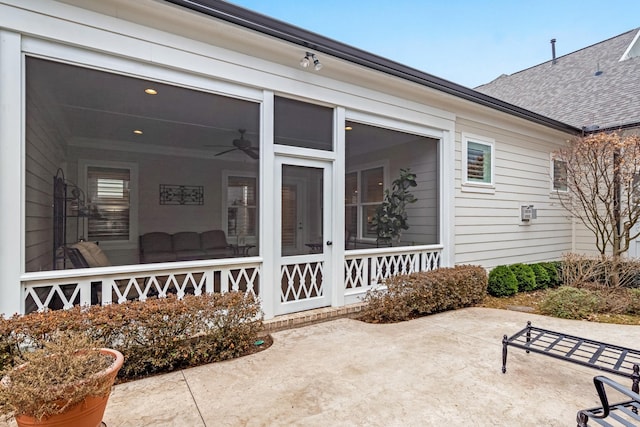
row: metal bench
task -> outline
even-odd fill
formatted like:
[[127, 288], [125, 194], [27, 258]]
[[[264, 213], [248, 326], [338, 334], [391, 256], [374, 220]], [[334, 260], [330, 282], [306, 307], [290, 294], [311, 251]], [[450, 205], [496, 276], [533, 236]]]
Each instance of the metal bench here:
[[524, 349], [527, 353], [532, 352], [548, 356], [629, 378], [632, 380], [632, 391], [638, 394], [640, 379], [640, 351], [633, 349], [605, 343], [532, 326], [531, 322], [527, 322], [527, 326], [510, 337], [504, 335], [502, 342], [503, 346], [502, 355], [502, 372], [506, 373], [507, 350], [509, 346], [517, 348]]
[[[577, 427], [588, 427], [590, 421], [601, 426], [611, 426], [615, 425], [628, 426], [636, 426], [640, 425], [640, 417], [637, 412], [640, 407], [640, 395], [624, 387], [618, 383], [604, 376], [596, 376], [593, 380], [601, 402], [602, 406], [578, 411], [576, 418], [577, 420]], [[618, 403], [610, 404], [605, 389], [605, 384], [623, 395], [627, 400]]]

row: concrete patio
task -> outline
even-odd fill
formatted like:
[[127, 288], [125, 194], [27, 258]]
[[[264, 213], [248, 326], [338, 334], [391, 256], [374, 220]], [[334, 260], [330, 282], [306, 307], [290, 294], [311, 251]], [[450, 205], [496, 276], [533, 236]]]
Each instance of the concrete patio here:
[[[576, 410], [599, 404], [592, 380], [599, 371], [510, 348], [506, 374], [501, 373], [501, 337], [523, 328], [529, 319], [536, 326], [633, 347], [640, 337], [640, 327], [565, 320], [512, 311], [477, 308], [470, 308], [430, 316], [398, 324], [372, 325], [349, 319], [341, 319], [273, 333], [274, 345], [267, 350], [247, 357], [185, 370], [115, 386], [104, 419], [108, 427], [141, 426], [402, 426], [575, 426]], [[629, 380], [617, 376], [619, 382], [626, 384]]]

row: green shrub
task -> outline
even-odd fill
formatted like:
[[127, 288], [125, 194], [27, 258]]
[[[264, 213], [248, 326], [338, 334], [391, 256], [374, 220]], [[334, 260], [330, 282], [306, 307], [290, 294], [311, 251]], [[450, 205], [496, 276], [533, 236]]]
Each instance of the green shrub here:
[[529, 291], [534, 290], [536, 287], [535, 275], [531, 267], [529, 265], [519, 263], [508, 266], [514, 274], [518, 283], [518, 292]]
[[546, 269], [542, 265], [538, 264], [532, 264], [530, 266], [535, 276], [536, 289], [543, 289], [549, 287], [550, 283], [550, 278], [548, 273]]
[[488, 278], [488, 288], [487, 290], [490, 295], [498, 297], [504, 297], [513, 295], [518, 292], [518, 282], [516, 277], [508, 266], [503, 265], [493, 268], [490, 272]]
[[125, 363], [119, 374], [120, 378], [130, 379], [158, 372], [166, 372], [184, 367], [228, 359], [242, 354], [252, 346], [262, 328], [259, 303], [255, 297], [238, 292], [230, 292], [225, 294], [187, 295], [182, 301], [174, 297], [116, 304], [33, 313], [0, 320], [0, 352], [0, 363], [11, 366], [26, 346], [42, 347], [55, 331], [79, 331], [108, 347], [118, 350], [125, 355]]
[[390, 277], [385, 282], [386, 290], [379, 290], [369, 291], [363, 300], [367, 303], [362, 310], [361, 320], [373, 323], [383, 323], [403, 321], [415, 317], [443, 311], [476, 305], [483, 300], [487, 287], [487, 274], [483, 267], [475, 266], [457, 266], [452, 268], [442, 268], [430, 271]]
[[541, 313], [561, 318], [570, 319], [587, 319], [591, 314], [600, 312], [601, 302], [597, 294], [591, 291], [567, 286], [562, 286], [557, 289], [549, 291], [545, 298], [539, 305]]
[[547, 271], [549, 278], [549, 282], [548, 287], [559, 287], [562, 283], [562, 278], [560, 273], [562, 270], [562, 263], [559, 261], [553, 261], [549, 262], [538, 263]]

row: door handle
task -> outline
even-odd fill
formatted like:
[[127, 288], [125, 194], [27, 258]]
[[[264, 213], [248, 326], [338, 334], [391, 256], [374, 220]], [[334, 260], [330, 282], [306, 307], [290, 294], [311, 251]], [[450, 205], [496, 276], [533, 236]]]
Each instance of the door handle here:
[[332, 240], [331, 242], [330, 240], [326, 242], [327, 247], [328, 246], [331, 246], [332, 244]]

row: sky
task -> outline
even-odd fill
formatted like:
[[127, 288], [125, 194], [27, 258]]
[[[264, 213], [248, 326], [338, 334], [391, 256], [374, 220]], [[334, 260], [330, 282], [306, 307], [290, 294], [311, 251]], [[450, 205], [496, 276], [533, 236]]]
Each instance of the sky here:
[[550, 39], [556, 38], [556, 55], [559, 57], [631, 30], [640, 27], [640, 0], [390, 0], [231, 0], [232, 3], [434, 75], [471, 88], [487, 83], [503, 74], [511, 74], [552, 59]]

